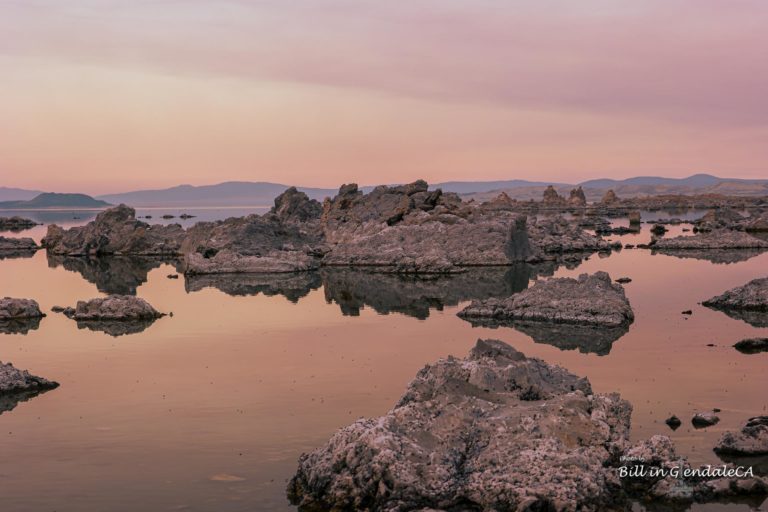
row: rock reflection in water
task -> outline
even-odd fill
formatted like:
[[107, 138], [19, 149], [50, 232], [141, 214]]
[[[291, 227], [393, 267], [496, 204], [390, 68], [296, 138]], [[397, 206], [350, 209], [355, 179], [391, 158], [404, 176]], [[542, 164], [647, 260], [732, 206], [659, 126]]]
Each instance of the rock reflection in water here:
[[614, 342], [629, 332], [629, 325], [614, 327], [601, 327], [560, 323], [515, 321], [507, 322], [491, 319], [472, 319], [471, 324], [475, 327], [483, 327], [490, 328], [509, 327], [519, 331], [531, 337], [534, 342], [554, 346], [562, 350], [577, 350], [582, 353], [593, 353], [600, 356], [608, 355]]
[[30, 330], [34, 330], [38, 329], [42, 317], [37, 317], [35, 318], [30, 318], [10, 319], [0, 320], [0, 333], [5, 334], [27, 334]]
[[768, 311], [745, 310], [713, 308], [710, 309], [715, 309], [724, 313], [728, 316], [736, 320], [740, 320], [745, 322], [756, 328], [768, 328]]
[[558, 267], [554, 262], [540, 265], [518, 264], [506, 267], [473, 268], [458, 274], [441, 274], [423, 275], [379, 273], [363, 269], [326, 267], [321, 270], [326, 302], [338, 304], [344, 315], [357, 316], [362, 308], [369, 306], [380, 314], [399, 313], [421, 319], [429, 318], [430, 309], [442, 310], [446, 306], [454, 306], [463, 301], [507, 296], [527, 288], [530, 280], [543, 276], [551, 276]]
[[6, 412], [13, 410], [19, 403], [28, 401], [40, 394], [45, 393], [48, 389], [39, 389], [35, 390], [27, 390], [4, 394], [0, 394], [0, 415]]
[[256, 274], [214, 274], [185, 276], [185, 288], [187, 292], [195, 292], [207, 288], [214, 288], [233, 296], [248, 296], [262, 294], [269, 296], [281, 295], [294, 303], [307, 295], [312, 291], [320, 287], [321, 283], [321, 276], [316, 272], [301, 272], [299, 273]]
[[141, 333], [152, 325], [156, 319], [148, 319], [146, 320], [114, 321], [110, 320], [102, 320], [76, 321], [78, 329], [84, 329], [101, 332], [114, 337]]
[[26, 258], [30, 258], [34, 256], [37, 250], [0, 250], [0, 260], [9, 259]]
[[100, 292], [108, 294], [136, 295], [137, 288], [146, 282], [150, 271], [164, 264], [176, 264], [175, 260], [166, 258], [126, 256], [106, 256], [90, 258], [55, 255], [47, 253], [48, 267], [55, 268], [62, 265], [65, 270], [81, 274], [84, 279], [94, 284]]
[[746, 261], [762, 254], [767, 251], [764, 249], [732, 249], [728, 250], [720, 249], [703, 249], [699, 250], [693, 249], [657, 249], [652, 251], [653, 255], [660, 254], [683, 259], [687, 258], [706, 261], [717, 264], [732, 264]]

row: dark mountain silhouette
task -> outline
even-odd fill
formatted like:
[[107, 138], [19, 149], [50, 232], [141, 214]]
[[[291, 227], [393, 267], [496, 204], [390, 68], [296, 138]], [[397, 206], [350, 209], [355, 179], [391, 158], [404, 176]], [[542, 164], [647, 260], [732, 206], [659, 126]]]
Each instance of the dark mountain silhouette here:
[[13, 201], [8, 201], [0, 202], [0, 208], [5, 209], [31, 209], [64, 208], [98, 208], [110, 206], [110, 203], [92, 198], [94, 197], [83, 194], [57, 193], [42, 193], [29, 200]]

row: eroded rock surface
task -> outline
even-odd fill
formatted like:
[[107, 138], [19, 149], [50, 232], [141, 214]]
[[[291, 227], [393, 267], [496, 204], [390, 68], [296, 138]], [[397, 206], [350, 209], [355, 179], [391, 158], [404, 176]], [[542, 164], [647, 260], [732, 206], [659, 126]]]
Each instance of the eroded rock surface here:
[[142, 298], [128, 295], [110, 295], [103, 298], [97, 298], [86, 301], [78, 301], [76, 307], [55, 308], [55, 311], [59, 311], [68, 317], [77, 321], [78, 328], [104, 332], [113, 336], [119, 336], [129, 334], [135, 334], [143, 331], [153, 324], [155, 320], [166, 315], [157, 310]]
[[94, 220], [83, 226], [74, 227], [66, 230], [56, 225], [50, 225], [46, 234], [41, 243], [50, 253], [55, 254], [75, 256], [120, 255], [171, 256], [179, 255], [181, 242], [184, 237], [184, 230], [179, 224], [161, 225], [150, 225], [136, 219], [135, 210], [125, 205], [119, 205], [99, 213]]
[[753, 456], [768, 455], [768, 416], [757, 416], [749, 419], [741, 430], [737, 432], [730, 431], [723, 434], [714, 449], [719, 454]]
[[768, 250], [768, 242], [744, 232], [731, 230], [724, 230], [722, 229], [690, 236], [681, 236], [670, 238], [664, 238], [655, 240], [651, 245], [654, 250], [662, 251], [669, 250], [694, 250], [731, 249], [753, 249]]
[[38, 223], [30, 219], [17, 216], [13, 216], [11, 217], [0, 217], [0, 231], [8, 231], [17, 232], [32, 228], [33, 227], [38, 225]]
[[47, 379], [30, 374], [27, 370], [19, 370], [9, 363], [0, 362], [0, 414], [11, 410], [20, 402], [25, 401], [45, 391], [59, 387], [58, 383]]
[[31, 330], [38, 329], [41, 318], [45, 316], [40, 309], [38, 303], [31, 299], [25, 299], [5, 297], [0, 300], [0, 333], [11, 334], [26, 334]]
[[606, 272], [598, 272], [592, 275], [582, 274], [578, 279], [568, 278], [554, 278], [537, 282], [530, 288], [507, 298], [474, 301], [459, 313], [460, 317], [471, 321], [480, 319], [512, 324], [516, 321], [564, 323], [610, 327], [626, 326], [634, 320], [633, 311], [621, 285], [613, 283]]
[[11, 256], [15, 254], [32, 254], [40, 248], [36, 242], [31, 238], [24, 238], [6, 237], [0, 236], [0, 257], [4, 256]]
[[731, 289], [720, 295], [710, 298], [701, 304], [714, 309], [723, 310], [735, 310], [764, 312], [768, 311], [768, 278], [760, 278], [753, 280], [742, 286]]

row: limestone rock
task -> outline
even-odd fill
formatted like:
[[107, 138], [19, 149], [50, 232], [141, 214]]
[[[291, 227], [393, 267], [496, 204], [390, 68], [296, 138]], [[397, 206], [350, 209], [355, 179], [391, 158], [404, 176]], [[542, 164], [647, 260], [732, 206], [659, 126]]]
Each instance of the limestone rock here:
[[578, 207], [582, 207], [586, 206], [587, 202], [585, 194], [581, 186], [580, 186], [575, 189], [572, 189], [569, 196], [568, 203], [571, 206]]
[[670, 250], [688, 250], [721, 249], [725, 250], [732, 249], [768, 249], [768, 241], [763, 240], [750, 235], [744, 232], [722, 229], [690, 236], [681, 236], [670, 238], [659, 239], [652, 243], [652, 248], [659, 251]]
[[40, 248], [32, 238], [17, 238], [0, 236], [0, 256], [7, 253], [32, 253]]
[[96, 298], [85, 301], [78, 301], [76, 307], [63, 309], [63, 313], [70, 318], [80, 321], [119, 321], [152, 320], [164, 316], [142, 298], [128, 295], [111, 295], [101, 298]]
[[548, 185], [543, 194], [542, 204], [546, 206], [564, 206], [566, 203], [566, 199], [558, 194], [554, 187], [552, 185]]
[[730, 431], [723, 434], [714, 449], [718, 454], [731, 455], [740, 455], [751, 456], [768, 455], [768, 416], [757, 416], [749, 419], [740, 431], [736, 432]]
[[601, 200], [601, 204], [606, 205], [611, 205], [619, 202], [620, 201], [618, 197], [615, 192], [610, 188], [603, 196]]
[[742, 286], [731, 289], [720, 295], [710, 298], [701, 304], [714, 309], [730, 310], [768, 311], [768, 278], [763, 278], [755, 279]]
[[18, 370], [9, 363], [4, 363], [0, 362], [0, 397], [7, 394], [32, 391], [39, 391], [51, 389], [58, 387], [58, 383], [39, 377], [32, 375], [27, 370]]
[[319, 219], [322, 213], [322, 206], [317, 200], [310, 200], [306, 194], [297, 190], [296, 187], [291, 187], [275, 198], [274, 205], [270, 211], [270, 214], [275, 215], [281, 222], [305, 222]]

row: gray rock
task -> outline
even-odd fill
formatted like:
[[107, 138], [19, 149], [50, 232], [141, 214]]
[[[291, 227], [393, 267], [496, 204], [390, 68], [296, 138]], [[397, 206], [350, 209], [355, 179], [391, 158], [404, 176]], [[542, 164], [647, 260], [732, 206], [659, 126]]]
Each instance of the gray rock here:
[[694, 222], [695, 229], [699, 231], [710, 231], [724, 229], [735, 229], [743, 227], [745, 219], [741, 214], [728, 207], [710, 210], [702, 217]]
[[749, 338], [740, 341], [734, 344], [734, 348], [743, 353], [749, 354], [753, 354], [763, 352], [768, 352], [768, 338]]
[[582, 207], [586, 206], [587, 202], [585, 194], [581, 186], [580, 186], [575, 189], [572, 189], [569, 196], [568, 203], [570, 206], [577, 207]]
[[741, 430], [737, 432], [730, 431], [723, 434], [714, 449], [715, 453], [729, 455], [740, 455], [751, 456], [768, 455], [768, 416], [757, 416], [749, 419]]
[[723, 311], [732, 316], [739, 316], [749, 323], [758, 326], [768, 325], [768, 290], [768, 278], [759, 278], [751, 281], [745, 285], [729, 290], [722, 294], [711, 298], [703, 302], [704, 306]]
[[745, 220], [745, 230], [751, 232], [758, 232], [763, 233], [768, 232], [768, 211], [767, 211], [757, 215], [750, 217]]
[[83, 226], [74, 227], [66, 230], [56, 225], [50, 225], [46, 234], [41, 243], [51, 254], [76, 256], [121, 255], [167, 256], [179, 255], [184, 229], [178, 224], [162, 225], [150, 225], [136, 219], [134, 209], [123, 204], [98, 213], [95, 220]]
[[620, 484], [613, 470], [605, 466], [627, 443], [631, 406], [616, 395], [593, 395], [588, 381], [536, 359], [529, 359], [506, 344], [492, 340], [480, 340], [465, 361], [449, 357], [421, 370], [392, 411], [377, 420], [360, 420], [337, 432], [326, 446], [300, 458], [299, 467], [287, 490], [293, 504], [320, 510], [381, 510], [402, 511], [422, 508], [468, 510], [559, 510], [583, 508], [597, 509], [614, 503]]
[[40, 319], [46, 315], [40, 309], [38, 304], [35, 300], [5, 297], [0, 300], [0, 333], [9, 334], [27, 334], [30, 330], [34, 330], [39, 327]]
[[527, 230], [531, 248], [531, 255], [527, 260], [553, 259], [560, 255], [570, 253], [582, 253], [607, 252], [622, 247], [619, 242], [611, 243], [598, 236], [592, 235], [580, 228], [577, 223], [566, 219], [559, 215], [535, 218], [528, 223]]
[[32, 375], [27, 370], [18, 370], [9, 363], [4, 363], [0, 362], [0, 396], [22, 392], [35, 391], [41, 391], [55, 388], [59, 386], [56, 382]]
[[693, 417], [691, 421], [692, 425], [696, 428], [705, 428], [717, 424], [721, 419], [713, 412], [707, 411], [705, 412], [696, 413]]
[[592, 275], [582, 274], [578, 279], [566, 278], [555, 278], [537, 282], [530, 288], [505, 299], [490, 299], [482, 301], [474, 301], [458, 314], [466, 320], [486, 319], [504, 322], [526, 321], [564, 323], [610, 327], [626, 326], [634, 320], [633, 311], [621, 285], [612, 283], [609, 275], [604, 272], [598, 272]]
[[87, 301], [78, 301], [75, 308], [66, 308], [62, 311], [67, 317], [81, 321], [98, 321], [102, 320], [117, 321], [152, 320], [164, 316], [142, 298], [128, 295], [110, 295], [106, 297], [91, 299]]
[[14, 216], [12, 217], [0, 217], [0, 231], [8, 231], [17, 232], [32, 228], [40, 224], [30, 219], [19, 217], [21, 216]]
[[0, 236], [0, 255], [4, 254], [23, 253], [32, 253], [40, 248], [32, 238], [22, 238], [6, 237]]
[[765, 253], [766, 249], [713, 249], [711, 248], [697, 249], [690, 248], [686, 249], [659, 249], [655, 246], [651, 246], [652, 254], [659, 254], [684, 259], [692, 259], [708, 261], [715, 264], [730, 264], [743, 262]]
[[323, 210], [322, 204], [315, 200], [310, 200], [308, 196], [303, 192], [298, 191], [295, 187], [291, 187], [275, 198], [274, 205], [270, 211], [271, 214], [276, 216], [281, 222], [305, 222], [313, 220], [319, 220]]

